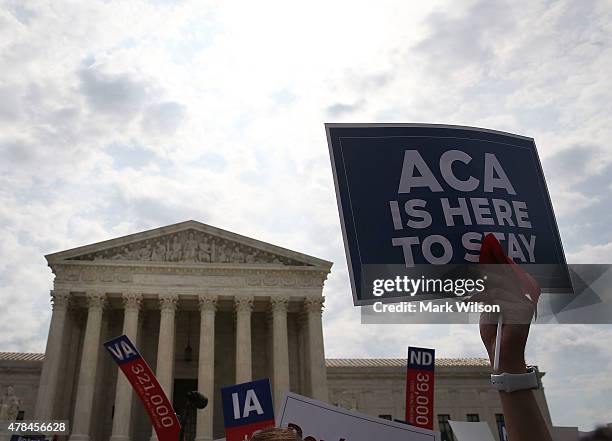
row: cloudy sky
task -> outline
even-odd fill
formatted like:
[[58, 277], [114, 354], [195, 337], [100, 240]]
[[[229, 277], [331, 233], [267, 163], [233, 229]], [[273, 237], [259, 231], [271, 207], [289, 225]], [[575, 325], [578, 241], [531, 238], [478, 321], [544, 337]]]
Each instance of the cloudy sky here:
[[[185, 220], [196, 220], [336, 262], [326, 286], [325, 334], [327, 357], [403, 357], [409, 343], [436, 347], [440, 356], [484, 356], [475, 326], [362, 326], [351, 298], [323, 122], [431, 122], [488, 127], [536, 138], [569, 262], [612, 262], [612, 149], [608, 148], [612, 135], [612, 3], [608, 1], [376, 1], [244, 2], [164, 1], [0, 1], [0, 351], [43, 351], [50, 314], [48, 295], [52, 279], [43, 254]], [[529, 342], [529, 359], [546, 371], [545, 385], [554, 423], [591, 429], [596, 423], [612, 422], [612, 346], [612, 326], [536, 326]]]

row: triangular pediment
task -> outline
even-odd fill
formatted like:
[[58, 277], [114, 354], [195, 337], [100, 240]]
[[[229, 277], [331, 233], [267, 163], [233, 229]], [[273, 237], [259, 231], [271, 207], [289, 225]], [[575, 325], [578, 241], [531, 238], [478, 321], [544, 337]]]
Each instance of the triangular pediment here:
[[293, 266], [315, 266], [332, 267], [330, 262], [220, 229], [195, 221], [189, 221], [172, 225], [51, 254], [46, 256], [49, 263], [84, 261], [117, 262], [141, 262], [182, 264], [271, 264]]

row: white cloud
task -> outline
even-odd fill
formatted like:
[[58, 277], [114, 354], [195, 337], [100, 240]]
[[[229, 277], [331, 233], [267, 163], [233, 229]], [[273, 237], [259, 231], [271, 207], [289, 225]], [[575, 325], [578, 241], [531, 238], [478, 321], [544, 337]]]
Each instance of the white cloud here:
[[612, 243], [604, 243], [606, 244], [592, 245], [586, 245], [574, 252], [568, 253], [567, 258], [569, 262], [582, 264], [605, 263], [612, 261]]

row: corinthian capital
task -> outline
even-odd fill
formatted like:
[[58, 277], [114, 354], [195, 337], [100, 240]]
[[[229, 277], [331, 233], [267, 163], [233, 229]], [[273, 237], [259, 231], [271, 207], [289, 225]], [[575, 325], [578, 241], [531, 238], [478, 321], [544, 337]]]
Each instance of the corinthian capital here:
[[311, 298], [309, 297], [304, 300], [304, 307], [307, 313], [322, 313], [324, 305], [325, 297], [315, 297]]
[[139, 310], [141, 306], [142, 298], [142, 294], [138, 293], [123, 293], [122, 296], [123, 301], [124, 309], [128, 310], [129, 309], [134, 309]]
[[200, 294], [198, 297], [199, 307], [201, 312], [212, 312], [216, 311], [217, 305], [217, 296], [213, 295], [205, 294]]
[[163, 311], [174, 311], [177, 309], [178, 295], [174, 294], [163, 294], [159, 296], [160, 309]]
[[271, 306], [271, 310], [274, 312], [287, 312], [289, 300], [289, 298], [285, 296], [275, 296], [271, 298], [270, 302]]
[[106, 300], [106, 294], [101, 292], [91, 292], [87, 294], [87, 304], [89, 309], [95, 309], [99, 308], [100, 309], [104, 308]]
[[52, 308], [54, 310], [67, 309], [69, 305], [70, 296], [68, 291], [51, 290], [50, 295], [51, 296]]
[[236, 297], [234, 300], [234, 307], [235, 311], [239, 313], [242, 312], [251, 312], [253, 308], [253, 304], [254, 298], [253, 296], [246, 296], [242, 297]]

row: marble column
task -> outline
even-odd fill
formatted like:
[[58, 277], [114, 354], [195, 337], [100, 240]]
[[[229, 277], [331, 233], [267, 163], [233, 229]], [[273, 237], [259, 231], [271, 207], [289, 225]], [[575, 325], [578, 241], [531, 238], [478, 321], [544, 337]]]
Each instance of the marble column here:
[[[156, 376], [160, 385], [166, 394], [172, 404], [173, 384], [173, 376], [175, 356], [175, 317], [178, 299], [178, 295], [172, 294], [164, 294], [159, 296], [160, 312], [160, 321], [157, 356]], [[151, 440], [157, 440], [156, 434], [153, 430]]]
[[61, 363], [63, 348], [65, 347], [64, 336], [67, 318], [69, 302], [69, 292], [55, 290], [51, 291], [52, 313], [48, 337], [37, 397], [35, 412], [35, 419], [40, 420], [46, 420], [51, 419], [55, 416], [53, 411], [60, 377], [59, 372], [59, 367]]
[[308, 331], [307, 324], [308, 320], [307, 315], [305, 311], [297, 316], [298, 334], [298, 360], [299, 380], [300, 388], [299, 393], [302, 395], [308, 396], [310, 392], [309, 378], [308, 353], [309, 353], [308, 346]]
[[236, 384], [247, 382], [252, 380], [252, 365], [251, 332], [251, 315], [253, 307], [253, 296], [248, 296], [244, 297], [236, 297], [234, 301], [236, 316]]
[[322, 325], [322, 313], [324, 300], [323, 296], [314, 298], [306, 298], [304, 303], [307, 317], [308, 345], [309, 380], [311, 396], [315, 399], [326, 401], [328, 400], [327, 377], [324, 352], [324, 345]]
[[88, 311], [87, 320], [82, 348], [74, 411], [74, 415], [72, 421], [72, 432], [69, 438], [70, 441], [88, 441], [90, 438], [90, 434], [95, 387], [96, 373], [101, 342], [100, 343], [103, 311], [105, 300], [105, 294], [101, 293], [87, 293]]
[[[110, 441], [125, 441], [129, 440], [132, 409], [132, 401], [133, 395], [132, 388], [130, 384], [123, 373], [119, 371], [117, 377], [114, 413], [112, 432]], [[129, 337], [131, 341], [136, 344], [139, 324], [139, 315], [142, 298], [142, 294], [126, 293], [122, 295], [124, 311], [123, 334]]]
[[198, 391], [208, 398], [208, 404], [206, 408], [197, 411], [196, 441], [211, 441], [213, 438], [213, 420], [214, 398], [215, 394], [214, 387], [215, 334], [215, 319], [217, 300], [216, 296], [202, 294], [199, 296], [200, 320], [199, 349], [198, 374]]
[[271, 302], [272, 317], [273, 351], [273, 388], [274, 392], [275, 406], [279, 404], [290, 387], [289, 366], [288, 338], [287, 319], [288, 297], [272, 297]]

